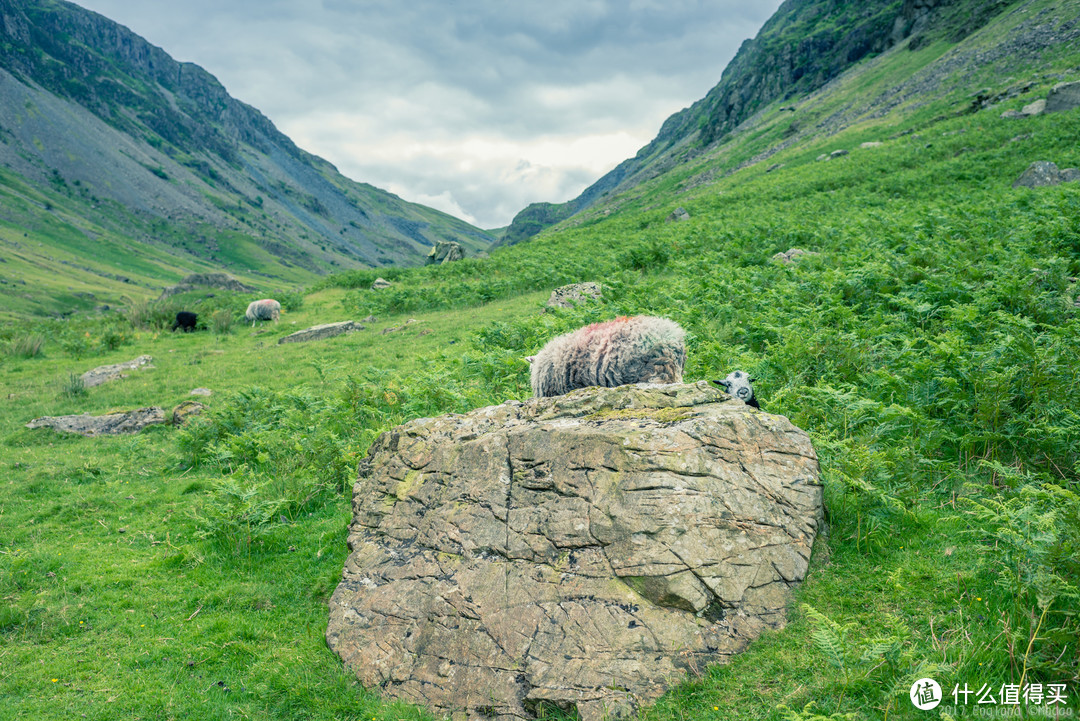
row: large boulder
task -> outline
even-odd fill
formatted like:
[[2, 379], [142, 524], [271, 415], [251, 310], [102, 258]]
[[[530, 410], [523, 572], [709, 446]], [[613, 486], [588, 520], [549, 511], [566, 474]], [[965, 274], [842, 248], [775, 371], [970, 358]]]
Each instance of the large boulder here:
[[458, 243], [454, 241], [439, 241], [433, 246], [426, 259], [426, 265], [437, 264], [442, 264], [457, 261], [463, 259], [465, 255], [463, 247]]
[[340, 322], [317, 325], [291, 334], [278, 340], [278, 344], [304, 342], [324, 339], [362, 330], [366, 327], [350, 320]]
[[464, 713], [469, 717], [531, 717], [543, 703], [577, 710], [584, 721], [625, 713], [710, 663], [723, 663], [766, 629], [782, 627], [791, 590], [806, 574], [814, 539], [824, 523], [817, 457], [806, 434], [783, 417], [757, 412], [703, 381], [695, 384], [645, 385], [581, 389], [562, 396], [510, 402], [465, 414], [416, 420], [380, 435], [359, 467], [343, 579], [331, 599], [327, 641], [364, 684], [442, 714]]

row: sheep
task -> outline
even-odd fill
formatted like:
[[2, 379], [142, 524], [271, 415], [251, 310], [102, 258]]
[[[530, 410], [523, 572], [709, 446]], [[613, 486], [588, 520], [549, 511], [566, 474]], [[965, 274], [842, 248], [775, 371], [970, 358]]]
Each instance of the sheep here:
[[278, 321], [280, 317], [281, 306], [278, 301], [271, 299], [262, 299], [253, 301], [249, 304], [245, 313], [245, 319], [252, 321], [253, 328], [257, 320], [271, 320]]
[[671, 320], [651, 316], [622, 317], [607, 322], [597, 323], [551, 339], [537, 355], [526, 358], [531, 364], [531, 387], [536, 397], [562, 395], [573, 389], [594, 386], [612, 387], [634, 383], [681, 383], [686, 356], [684, 330]]
[[760, 406], [755, 396], [752, 384], [756, 379], [751, 377], [744, 371], [738, 370], [728, 374], [724, 380], [713, 380], [712, 382], [720, 386], [734, 398], [743, 402], [749, 406], [760, 409]]
[[189, 332], [195, 330], [197, 321], [197, 313], [186, 311], [179, 311], [171, 328], [172, 332], [182, 328], [184, 332]]

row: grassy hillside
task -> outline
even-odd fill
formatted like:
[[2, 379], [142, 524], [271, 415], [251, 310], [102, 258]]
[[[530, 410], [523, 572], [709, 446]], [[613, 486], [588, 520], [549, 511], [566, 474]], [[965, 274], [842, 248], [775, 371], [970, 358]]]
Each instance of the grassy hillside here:
[[[784, 127], [779, 112], [714, 154], [674, 168], [571, 227], [477, 259], [431, 268], [380, 270], [395, 286], [381, 293], [368, 290], [373, 270], [335, 275], [309, 296], [291, 298], [280, 325], [254, 328], [237, 321], [246, 297], [201, 299], [209, 328], [187, 336], [163, 331], [153, 309], [6, 324], [0, 330], [0, 621], [0, 719], [428, 718], [418, 709], [385, 702], [350, 678], [324, 643], [327, 599], [341, 576], [355, 464], [379, 432], [408, 419], [528, 397], [526, 356], [559, 332], [616, 315], [650, 312], [675, 319], [689, 331], [687, 379], [717, 378], [738, 367], [753, 372], [763, 407], [809, 430], [821, 460], [830, 529], [792, 606], [790, 626], [762, 638], [731, 663], [675, 688], [641, 716], [648, 719], [945, 719], [973, 714], [953, 704], [952, 687], [1066, 684], [1063, 719], [1080, 713], [1080, 306], [1080, 184], [1013, 190], [1011, 183], [1034, 159], [1080, 167], [1080, 110], [1013, 121], [998, 116], [1031, 101], [1060, 79], [1079, 80], [1080, 55], [1065, 46], [1008, 74], [988, 65], [970, 86], [922, 106], [914, 99], [825, 139], [807, 138], [773, 151]], [[22, 427], [34, 416], [177, 404], [198, 386], [214, 389], [206, 417], [184, 428], [156, 427], [132, 437], [87, 439]], [[823, 124], [906, 72], [916, 79], [928, 47], [864, 65], [803, 105]], [[315, 344], [276, 346], [276, 339], [296, 328], [373, 314], [379, 318], [364, 331]], [[607, 284], [604, 301], [570, 311], [540, 312], [551, 287], [580, 279]], [[157, 367], [81, 392], [70, 374], [147, 353]], [[918, 712], [907, 699], [912, 681], [929, 676], [941, 683], [946, 700], [935, 712]], [[1005, 97], [1000, 105], [970, 112], [972, 87]], [[769, 259], [792, 246], [814, 252], [788, 267]], [[690, 211], [687, 222], [664, 221], [676, 205]], [[1032, 89], [1009, 99], [1004, 91], [1028, 79]], [[992, 24], [981, 31], [987, 44], [1007, 29]], [[851, 153], [825, 162], [815, 158], [838, 147]], [[1053, 4], [1033, 3], [1023, 23]]]

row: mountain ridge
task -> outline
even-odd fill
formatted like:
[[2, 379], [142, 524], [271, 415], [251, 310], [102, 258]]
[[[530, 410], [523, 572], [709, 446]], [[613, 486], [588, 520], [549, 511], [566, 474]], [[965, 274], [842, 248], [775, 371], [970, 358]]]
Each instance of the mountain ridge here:
[[[142, 242], [174, 247], [171, 260], [144, 283], [164, 285], [189, 272], [220, 266], [220, 270], [296, 283], [344, 268], [419, 264], [438, 240], [455, 240], [473, 254], [489, 248], [493, 236], [447, 214], [342, 176], [333, 164], [298, 147], [258, 110], [232, 97], [211, 73], [196, 64], [176, 61], [167, 52], [107, 18], [62, 0], [0, 0], [0, 169], [13, 176], [0, 189], [12, 193], [16, 178], [50, 196], [18, 212], [11, 209], [4, 214], [10, 230], [37, 223], [39, 211], [58, 206], [122, 237], [131, 249]], [[162, 239], [161, 223], [173, 224], [172, 239]], [[236, 245], [235, 257], [213, 250]]]
[[526, 239], [593, 206], [603, 197], [623, 192], [673, 166], [720, 146], [738, 127], [768, 105], [818, 90], [856, 64], [907, 40], [913, 50], [944, 37], [955, 44], [1018, 0], [872, 0], [856, 3], [845, 0], [786, 0], [753, 39], [747, 39], [722, 73], [720, 80], [704, 97], [666, 119], [653, 140], [584, 190], [579, 196], [564, 203], [534, 203], [522, 210], [513, 220], [499, 243], [506, 246]]

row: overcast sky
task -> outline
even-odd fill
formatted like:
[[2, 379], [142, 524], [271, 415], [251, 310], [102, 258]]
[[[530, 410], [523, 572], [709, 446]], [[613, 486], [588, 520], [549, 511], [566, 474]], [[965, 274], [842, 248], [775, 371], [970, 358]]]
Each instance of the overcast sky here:
[[299, 146], [334, 163], [343, 174], [450, 213], [486, 229], [505, 225], [531, 201], [567, 201], [651, 140], [669, 115], [702, 98], [715, 83], [743, 40], [754, 36], [782, 0], [346, 0], [75, 0], [83, 6], [119, 22], [180, 60], [197, 63], [217, 77], [232, 96], [259, 109]]

